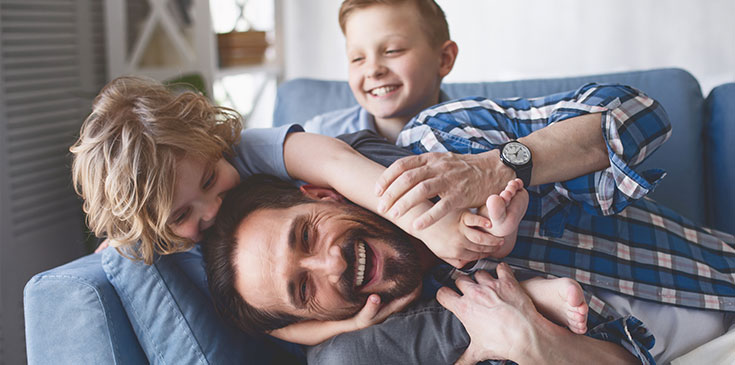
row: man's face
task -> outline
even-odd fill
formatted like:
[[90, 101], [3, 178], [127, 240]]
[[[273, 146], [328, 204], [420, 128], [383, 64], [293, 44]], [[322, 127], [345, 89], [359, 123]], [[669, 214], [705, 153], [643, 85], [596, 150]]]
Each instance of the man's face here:
[[237, 246], [235, 253], [235, 287], [246, 302], [259, 309], [286, 313], [309, 319], [334, 320], [347, 318], [359, 311], [370, 294], [378, 293], [384, 303], [406, 295], [419, 286], [421, 277], [416, 249], [404, 232], [370, 212], [346, 203], [317, 201], [284, 209], [263, 209], [255, 211], [242, 221], [236, 232]]

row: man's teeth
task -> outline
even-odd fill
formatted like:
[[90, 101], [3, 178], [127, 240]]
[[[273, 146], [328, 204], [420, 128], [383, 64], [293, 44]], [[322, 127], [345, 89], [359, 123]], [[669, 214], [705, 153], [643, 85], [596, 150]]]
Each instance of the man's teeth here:
[[365, 277], [366, 255], [365, 242], [358, 243], [358, 260], [356, 279], [356, 286], [360, 286], [363, 282]]
[[375, 96], [382, 96], [396, 89], [398, 87], [394, 86], [385, 86], [383, 87], [379, 87], [371, 90], [370, 93]]

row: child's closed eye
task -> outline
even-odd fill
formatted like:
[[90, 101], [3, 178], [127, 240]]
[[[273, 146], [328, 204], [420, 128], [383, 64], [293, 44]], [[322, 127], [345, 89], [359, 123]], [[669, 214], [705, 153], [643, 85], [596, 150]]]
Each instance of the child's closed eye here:
[[212, 171], [207, 178], [204, 183], [202, 187], [203, 190], [207, 190], [212, 187], [215, 183], [217, 177], [216, 170], [212, 170]]

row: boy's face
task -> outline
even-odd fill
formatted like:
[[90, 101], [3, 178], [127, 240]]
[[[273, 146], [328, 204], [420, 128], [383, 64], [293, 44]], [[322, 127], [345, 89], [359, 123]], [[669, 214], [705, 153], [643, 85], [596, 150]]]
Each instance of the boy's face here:
[[212, 226], [216, 215], [219, 210], [225, 193], [240, 183], [239, 175], [233, 166], [223, 158], [219, 159], [216, 163], [211, 163], [190, 157], [185, 157], [177, 160], [175, 189], [171, 214], [169, 218], [168, 225], [176, 235], [196, 242], [202, 239], [201, 232]]
[[420, 28], [420, 18], [415, 15], [416, 10], [411, 3], [398, 6], [376, 5], [354, 11], [349, 17], [345, 26], [346, 48], [349, 65], [349, 85], [357, 101], [378, 120], [401, 118], [404, 124], [418, 112], [438, 102], [441, 78], [451, 70], [442, 67], [442, 47], [432, 47], [426, 33]]

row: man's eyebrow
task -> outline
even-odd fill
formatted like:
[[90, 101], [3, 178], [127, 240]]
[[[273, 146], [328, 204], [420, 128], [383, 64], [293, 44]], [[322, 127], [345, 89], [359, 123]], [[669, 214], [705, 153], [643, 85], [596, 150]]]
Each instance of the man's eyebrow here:
[[[288, 245], [290, 250], [294, 251], [298, 249], [298, 244], [297, 240], [299, 227], [303, 226], [303, 222], [307, 219], [307, 214], [300, 214], [291, 221], [288, 237]], [[287, 285], [287, 289], [290, 302], [297, 308], [303, 308], [305, 304], [303, 302], [300, 295], [297, 292], [299, 285], [298, 286], [290, 275]]]

